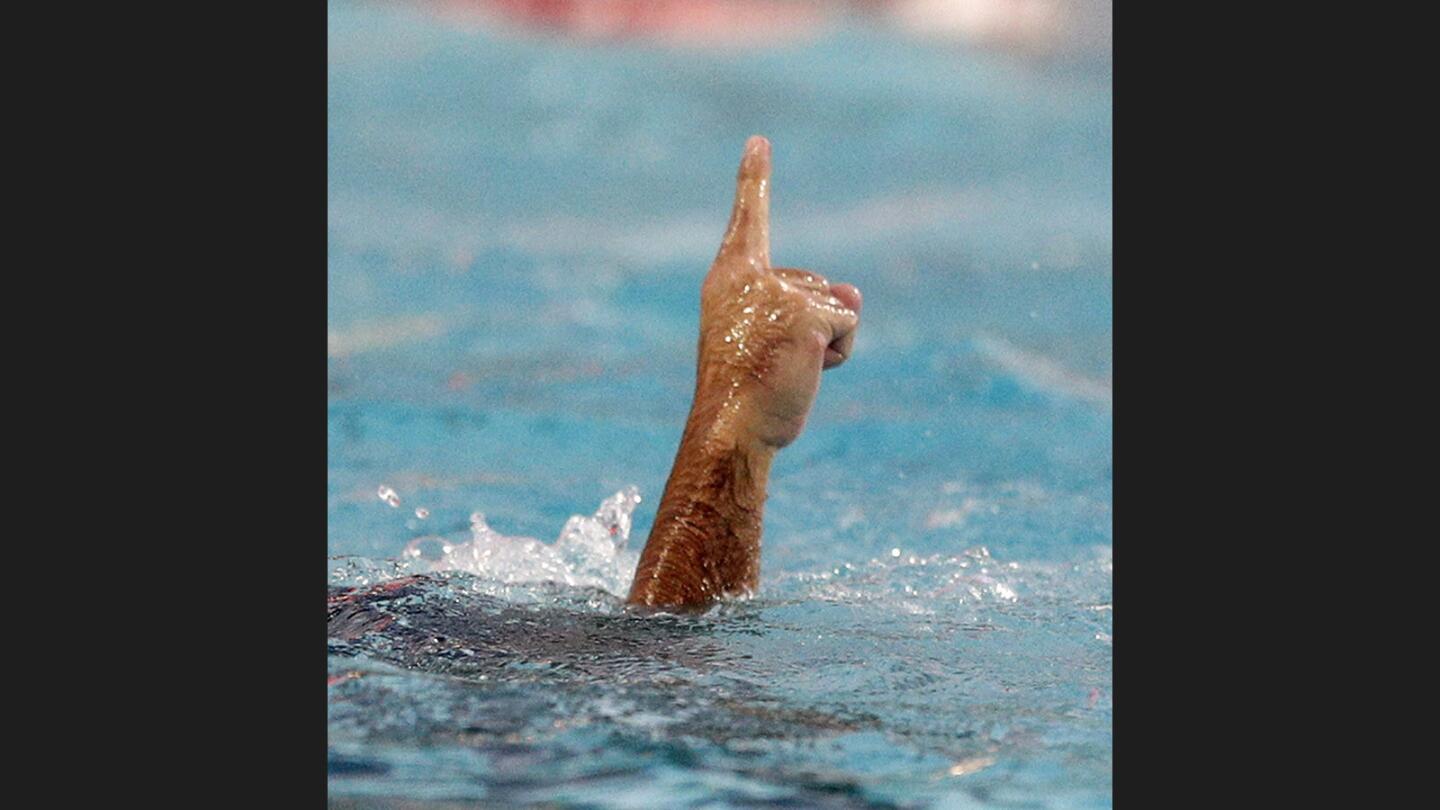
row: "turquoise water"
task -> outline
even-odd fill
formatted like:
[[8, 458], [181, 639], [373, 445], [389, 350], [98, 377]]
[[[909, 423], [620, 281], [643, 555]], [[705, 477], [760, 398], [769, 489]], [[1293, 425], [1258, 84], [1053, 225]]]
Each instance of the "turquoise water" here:
[[[1021, 62], [999, 53], [910, 41], [860, 19], [841, 18], [804, 40], [759, 51], [687, 52], [632, 43], [585, 44], [458, 25], [408, 6], [334, 3], [329, 7], [329, 384], [330, 794], [333, 801], [544, 803], [591, 806], [751, 806], [1099, 807], [1111, 804], [1111, 97], [1108, 67]], [[767, 508], [760, 594], [697, 617], [632, 618], [619, 605], [672, 460], [691, 394], [699, 286], [725, 225], [740, 146], [754, 132], [774, 144], [772, 247], [777, 264], [807, 266], [862, 288], [866, 307], [853, 361], [827, 374], [805, 434], [776, 458]], [[627, 543], [624, 510], [562, 528], [630, 485], [640, 493]]]

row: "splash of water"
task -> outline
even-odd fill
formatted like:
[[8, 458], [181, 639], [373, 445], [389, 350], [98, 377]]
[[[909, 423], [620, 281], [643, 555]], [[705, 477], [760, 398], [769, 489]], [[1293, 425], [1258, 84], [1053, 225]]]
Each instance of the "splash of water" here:
[[[472, 574], [484, 581], [508, 585], [551, 582], [582, 588], [597, 588], [619, 597], [627, 593], [638, 561], [638, 553], [626, 549], [632, 522], [632, 512], [642, 500], [637, 487], [628, 486], [603, 501], [591, 516], [572, 515], [552, 545], [530, 537], [503, 535], [490, 527], [481, 512], [471, 514], [471, 540], [455, 544], [439, 536], [418, 537], [407, 545], [402, 555], [414, 573], [460, 571]], [[439, 544], [439, 557], [425, 558], [423, 548], [428, 544]]]
[[961, 604], [980, 606], [1017, 603], [1021, 598], [1017, 589], [1025, 579], [1018, 563], [996, 561], [985, 546], [967, 548], [957, 555], [935, 554], [923, 556], [905, 552], [896, 547], [865, 563], [843, 563], [828, 570], [783, 575], [773, 582], [777, 591], [786, 597], [858, 604], [879, 601], [902, 605], [910, 613], [931, 613]]

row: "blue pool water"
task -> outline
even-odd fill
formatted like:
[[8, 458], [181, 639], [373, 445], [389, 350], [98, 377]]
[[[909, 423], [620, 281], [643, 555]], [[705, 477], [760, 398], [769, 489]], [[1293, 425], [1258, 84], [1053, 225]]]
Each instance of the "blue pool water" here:
[[[455, 23], [411, 5], [332, 3], [329, 10], [328, 581], [331, 587], [328, 785], [332, 802], [372, 805], [466, 802], [634, 807], [746, 806], [1105, 807], [1112, 801], [1111, 92], [1106, 64], [1042, 63], [964, 47], [912, 41], [858, 18], [840, 16], [808, 38], [760, 50], [684, 51], [639, 43], [588, 44]], [[777, 457], [770, 482], [760, 594], [700, 616], [635, 618], [619, 606], [676, 448], [691, 394], [700, 281], [725, 226], [741, 145], [756, 132], [774, 144], [772, 236], [776, 264], [807, 266], [862, 288], [866, 306], [853, 361], [827, 374], [805, 434]], [[627, 543], [620, 513], [570, 523], [631, 485], [640, 493]]]

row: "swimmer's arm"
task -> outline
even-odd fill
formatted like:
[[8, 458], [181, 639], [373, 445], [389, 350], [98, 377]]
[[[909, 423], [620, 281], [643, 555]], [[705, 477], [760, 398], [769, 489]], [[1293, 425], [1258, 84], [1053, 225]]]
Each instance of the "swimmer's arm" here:
[[752, 593], [758, 586], [763, 511], [767, 479], [776, 448], [749, 437], [740, 423], [746, 409], [701, 380], [657, 514], [655, 522], [640, 560], [628, 602], [650, 606], [699, 607], [721, 597]]
[[748, 140], [739, 170], [732, 216], [717, 256], [702, 285], [695, 396], [682, 440], [628, 599], [631, 604], [672, 607], [702, 607], [718, 597], [751, 593], [758, 587], [762, 517], [768, 476], [775, 452], [798, 438], [817, 393], [821, 371], [841, 365], [851, 354], [861, 306], [860, 292], [849, 284], [833, 284], [814, 271], [770, 267], [768, 229], [770, 145], [763, 137]]

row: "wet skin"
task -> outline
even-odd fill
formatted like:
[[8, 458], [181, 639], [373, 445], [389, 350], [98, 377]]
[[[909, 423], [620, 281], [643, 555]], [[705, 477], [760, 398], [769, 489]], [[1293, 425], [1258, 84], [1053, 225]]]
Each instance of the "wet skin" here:
[[770, 267], [768, 218], [772, 150], [766, 138], [754, 135], [745, 143], [731, 218], [718, 254], [703, 283], [695, 395], [680, 446], [627, 600], [630, 604], [669, 608], [702, 608], [718, 598], [752, 593], [758, 585], [763, 508], [769, 470], [775, 453], [800, 435], [819, 387], [821, 371], [841, 365], [850, 357], [862, 305], [860, 291], [850, 284], [832, 284], [814, 271]]

